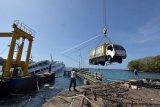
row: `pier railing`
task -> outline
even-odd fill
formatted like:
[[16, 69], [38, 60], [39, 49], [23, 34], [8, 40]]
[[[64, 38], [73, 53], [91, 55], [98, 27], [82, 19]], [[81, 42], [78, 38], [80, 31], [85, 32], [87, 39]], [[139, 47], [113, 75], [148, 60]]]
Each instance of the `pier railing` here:
[[102, 72], [93, 72], [89, 71], [79, 70], [77, 73], [77, 75], [81, 78], [83, 78], [87, 80], [92, 82], [93, 83], [102, 83], [104, 79], [104, 74], [103, 76]]

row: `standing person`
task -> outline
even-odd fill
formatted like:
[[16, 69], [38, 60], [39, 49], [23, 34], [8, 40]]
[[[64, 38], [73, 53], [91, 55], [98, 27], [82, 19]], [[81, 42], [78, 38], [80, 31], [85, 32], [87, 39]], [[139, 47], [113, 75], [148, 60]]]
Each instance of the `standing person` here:
[[138, 79], [138, 72], [135, 68], [134, 70], [135, 78]]
[[76, 73], [74, 67], [71, 71], [71, 76], [70, 80], [69, 91], [71, 91], [72, 83], [74, 84], [74, 91], [76, 91]]

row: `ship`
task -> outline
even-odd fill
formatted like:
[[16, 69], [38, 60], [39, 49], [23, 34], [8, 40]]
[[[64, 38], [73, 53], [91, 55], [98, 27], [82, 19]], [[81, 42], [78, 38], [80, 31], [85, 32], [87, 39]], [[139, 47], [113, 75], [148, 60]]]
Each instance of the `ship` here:
[[[32, 45], [33, 39], [35, 34], [33, 30], [25, 24], [20, 22], [21, 21], [16, 20], [13, 24], [13, 31], [11, 32], [2, 32], [0, 33], [0, 37], [4, 37], [6, 38], [10, 37], [11, 39], [11, 41], [9, 49], [8, 57], [2, 66], [2, 74], [0, 78], [0, 95], [5, 94], [15, 93], [18, 94], [24, 93], [24, 94], [29, 91], [38, 90], [39, 90], [39, 86], [40, 86], [47, 83], [54, 83], [55, 79], [55, 73], [54, 73], [51, 68], [50, 70], [46, 69], [48, 66], [48, 64], [47, 64], [44, 72], [41, 72], [37, 74], [31, 74], [28, 68], [32, 66], [33, 65], [29, 63]], [[28, 41], [28, 47], [26, 56], [26, 60], [21, 63], [21, 59], [23, 50], [24, 44], [27, 39]], [[15, 52], [17, 52], [16, 57], [17, 58], [14, 58]], [[18, 46], [17, 47], [17, 48], [14, 47]], [[14, 50], [17, 49], [17, 51]], [[53, 65], [51, 64], [50, 64], [51, 66]]]
[[60, 72], [64, 72], [65, 70], [65, 64], [62, 62], [56, 61], [43, 60], [41, 61], [36, 62], [32, 61], [31, 61], [28, 67], [29, 73], [32, 74], [38, 74], [43, 73], [49, 71], [54, 72], [56, 74]]

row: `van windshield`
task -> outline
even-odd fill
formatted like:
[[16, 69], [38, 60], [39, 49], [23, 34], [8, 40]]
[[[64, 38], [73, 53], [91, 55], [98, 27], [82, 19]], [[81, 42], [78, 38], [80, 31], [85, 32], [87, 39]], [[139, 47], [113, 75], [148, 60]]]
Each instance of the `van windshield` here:
[[113, 49], [111, 44], [110, 46], [108, 46], [107, 50], [111, 50], [112, 52]]

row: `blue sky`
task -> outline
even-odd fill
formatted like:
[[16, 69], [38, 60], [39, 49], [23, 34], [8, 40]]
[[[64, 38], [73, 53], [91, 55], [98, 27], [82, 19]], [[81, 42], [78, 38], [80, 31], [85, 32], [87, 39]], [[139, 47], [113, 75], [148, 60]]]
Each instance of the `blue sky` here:
[[[103, 35], [102, 31], [104, 24], [104, 15], [103, 0], [0, 0], [0, 32], [12, 31], [12, 24], [14, 20], [19, 20], [26, 24], [32, 28], [36, 31], [36, 35], [34, 39], [32, 50], [33, 59], [35, 60], [50, 59], [50, 54], [52, 54], [54, 60], [62, 61], [68, 66], [78, 66], [79, 55], [81, 49], [82, 60], [84, 67], [98, 67], [96, 66], [92, 66], [88, 64], [89, 53], [90, 49], [96, 47], [102, 39]], [[159, 14], [160, 6], [160, 0], [106, 0], [106, 25], [108, 29], [107, 35], [113, 42], [124, 46], [127, 52], [127, 59], [121, 64], [116, 64], [108, 66], [102, 67], [105, 68], [122, 69], [126, 69], [128, 62], [134, 59], [141, 58], [147, 56], [154, 56], [160, 54], [160, 12]], [[0, 56], [6, 58], [8, 51], [8, 44], [10, 43], [10, 39], [0, 38]], [[96, 37], [94, 36], [98, 36], [97, 38], [87, 43], [69, 51], [63, 54], [62, 53], [67, 50], [90, 39]], [[23, 58], [25, 58], [26, 50], [26, 44], [25, 46]]]

